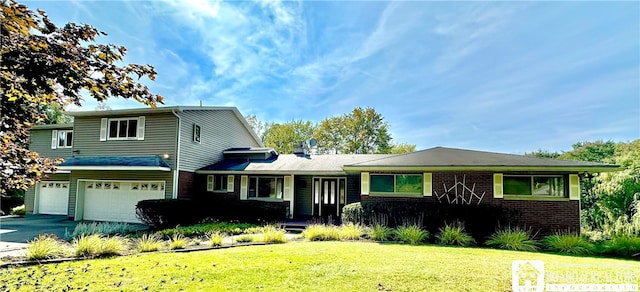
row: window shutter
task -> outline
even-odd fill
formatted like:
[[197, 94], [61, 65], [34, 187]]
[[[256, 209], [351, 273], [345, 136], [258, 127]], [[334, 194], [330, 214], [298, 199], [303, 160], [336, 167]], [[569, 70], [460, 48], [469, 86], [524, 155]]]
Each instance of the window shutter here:
[[432, 196], [432, 173], [423, 173], [423, 196]]
[[493, 177], [494, 185], [494, 198], [503, 198], [503, 174], [499, 173], [494, 173]]
[[107, 118], [103, 118], [101, 119], [100, 132], [100, 141], [106, 141], [107, 139], [107, 130], [108, 120]]
[[570, 200], [580, 200], [580, 183], [579, 176], [576, 174], [570, 174], [569, 177], [569, 196]]
[[140, 116], [139, 118], [138, 116], [138, 121], [137, 128], [138, 126], [137, 133], [137, 139], [140, 140], [144, 140], [145, 132], [145, 118], [144, 116]]
[[241, 177], [240, 195], [240, 199], [242, 200], [246, 200], [247, 198], [247, 194], [248, 188], [247, 183], [248, 185], [248, 176], [244, 175], [242, 176]]
[[227, 180], [227, 192], [234, 192], [234, 175], [228, 175]]
[[57, 138], [58, 132], [57, 130], [53, 130], [52, 132], [51, 145], [51, 149], [57, 149]]
[[214, 176], [212, 175], [208, 175], [207, 178], [207, 191], [213, 191], [214, 185]]
[[369, 195], [370, 189], [370, 183], [369, 181], [370, 177], [368, 172], [362, 172], [361, 175], [361, 194], [364, 195]]
[[292, 176], [284, 176], [284, 200], [291, 201], [293, 198], [293, 181]]

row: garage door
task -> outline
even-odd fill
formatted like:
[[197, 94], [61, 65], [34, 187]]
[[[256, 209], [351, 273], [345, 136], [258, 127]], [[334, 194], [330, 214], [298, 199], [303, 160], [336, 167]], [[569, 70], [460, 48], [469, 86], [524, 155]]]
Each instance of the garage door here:
[[85, 184], [84, 205], [83, 220], [106, 221], [140, 223], [136, 216], [136, 211], [135, 207], [138, 201], [150, 199], [163, 199], [165, 196], [165, 181], [87, 181]]
[[38, 213], [44, 214], [67, 215], [69, 192], [69, 181], [44, 181], [40, 183], [38, 198]]

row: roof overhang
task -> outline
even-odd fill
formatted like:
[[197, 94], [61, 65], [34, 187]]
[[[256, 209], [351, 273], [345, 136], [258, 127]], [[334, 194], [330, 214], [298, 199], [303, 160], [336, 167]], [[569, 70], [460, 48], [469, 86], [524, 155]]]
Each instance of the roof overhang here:
[[340, 171], [297, 171], [275, 170], [276, 171], [258, 170], [237, 171], [229, 170], [197, 170], [195, 174], [228, 174], [251, 175], [309, 175], [336, 176], [340, 175], [343, 176], [347, 174], [347, 173]]
[[472, 171], [511, 172], [576, 172], [580, 173], [585, 172], [593, 173], [618, 171], [622, 169], [616, 165], [609, 166], [343, 166], [344, 172], [381, 171], [404, 171], [425, 172], [448, 171]]
[[126, 166], [92, 165], [84, 165], [82, 166], [59, 166], [58, 169], [64, 171], [124, 171], [171, 171], [171, 168], [167, 167], [155, 166]]

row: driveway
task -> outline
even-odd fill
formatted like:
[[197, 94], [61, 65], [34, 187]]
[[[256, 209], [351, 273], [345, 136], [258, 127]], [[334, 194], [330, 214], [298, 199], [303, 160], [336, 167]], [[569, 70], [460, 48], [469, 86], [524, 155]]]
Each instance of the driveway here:
[[8, 217], [0, 218], [0, 242], [26, 243], [38, 235], [43, 233], [50, 234], [54, 234], [60, 238], [64, 238], [65, 231], [73, 232], [74, 229], [78, 222], [74, 221], [63, 215], [28, 215], [22, 218], [14, 217]]

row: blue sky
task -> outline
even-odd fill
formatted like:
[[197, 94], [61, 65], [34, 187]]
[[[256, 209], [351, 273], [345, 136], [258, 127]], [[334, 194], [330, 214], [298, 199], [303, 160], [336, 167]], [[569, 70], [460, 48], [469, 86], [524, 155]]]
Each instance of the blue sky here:
[[[155, 82], [145, 82], [154, 92], [164, 96], [169, 105], [233, 105], [246, 115], [252, 114], [265, 121], [282, 122], [300, 119], [317, 122], [324, 118], [349, 112], [355, 107], [374, 107], [389, 122], [394, 142], [416, 144], [418, 149], [441, 146], [513, 153], [522, 153], [536, 150], [567, 151], [577, 141], [609, 140], [626, 141], [640, 138], [640, 2], [421, 2], [317, 1], [313, 2], [247, 1], [238, 2], [172, 1], [27, 1], [28, 7], [44, 9], [55, 23], [88, 23], [107, 33], [97, 41], [124, 45], [128, 50], [126, 63], [152, 64], [159, 73]], [[114, 109], [142, 106], [134, 102], [112, 98], [107, 104]], [[87, 98], [84, 109], [94, 109], [97, 103]]]

